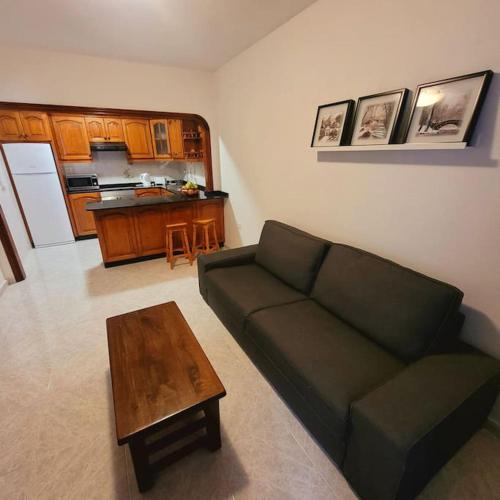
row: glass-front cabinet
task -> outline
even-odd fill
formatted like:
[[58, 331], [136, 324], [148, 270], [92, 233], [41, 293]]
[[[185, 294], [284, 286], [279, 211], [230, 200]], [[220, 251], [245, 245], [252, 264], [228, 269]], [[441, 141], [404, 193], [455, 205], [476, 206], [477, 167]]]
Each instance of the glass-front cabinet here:
[[168, 129], [168, 123], [166, 119], [160, 119], [156, 120], [150, 120], [151, 132], [153, 140], [154, 157], [158, 159], [168, 159], [172, 157], [170, 149]]

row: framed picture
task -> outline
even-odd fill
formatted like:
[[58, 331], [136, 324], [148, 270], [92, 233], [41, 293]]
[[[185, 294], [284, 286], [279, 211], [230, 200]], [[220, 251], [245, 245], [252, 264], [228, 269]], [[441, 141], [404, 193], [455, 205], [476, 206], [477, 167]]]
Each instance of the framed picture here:
[[396, 90], [385, 92], [359, 98], [355, 115], [351, 145], [379, 145], [388, 144], [394, 142], [401, 119], [408, 93], [408, 89], [404, 88]]
[[354, 104], [354, 100], [346, 100], [338, 102], [319, 106], [317, 112], [311, 147], [326, 147], [339, 146], [345, 144], [348, 139], [349, 131]]
[[406, 142], [414, 143], [445, 142], [469, 142], [490, 82], [493, 74], [491, 70], [419, 85], [416, 91], [406, 137]]

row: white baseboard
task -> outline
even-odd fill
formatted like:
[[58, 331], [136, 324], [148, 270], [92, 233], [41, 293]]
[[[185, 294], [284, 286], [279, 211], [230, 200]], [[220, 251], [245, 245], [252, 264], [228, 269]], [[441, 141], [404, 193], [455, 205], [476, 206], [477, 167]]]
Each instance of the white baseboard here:
[[8, 285], [8, 282], [5, 280], [3, 278], [1, 282], [0, 280], [0, 296], [1, 296], [3, 292], [4, 292]]

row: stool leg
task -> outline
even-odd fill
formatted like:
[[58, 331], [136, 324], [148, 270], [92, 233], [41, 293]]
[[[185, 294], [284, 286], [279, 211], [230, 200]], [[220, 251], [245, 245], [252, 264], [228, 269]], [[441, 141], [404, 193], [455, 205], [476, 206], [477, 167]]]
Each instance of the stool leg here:
[[216, 231], [215, 223], [214, 223], [212, 224], [211, 224], [214, 240], [214, 242], [215, 250], [219, 251], [220, 249], [218, 241], [218, 239]]
[[169, 254], [170, 268], [173, 269], [175, 260], [173, 248], [173, 234], [170, 230], [169, 235]]
[[206, 226], [205, 225], [203, 229], [204, 233], [204, 247], [205, 254], [209, 253], [210, 251], [210, 245], [208, 227]]
[[169, 232], [170, 231], [166, 230], [165, 239], [166, 258], [166, 261], [169, 262]]
[[197, 251], [197, 246], [196, 248], [197, 242], [197, 228], [196, 224], [193, 224], [193, 229], [192, 248], [192, 257], [193, 259], [196, 257]]
[[189, 246], [189, 244], [186, 227], [185, 229], [184, 227], [182, 236], [183, 238], [183, 250], [190, 264], [191, 266], [193, 262], [193, 261], [191, 253]]

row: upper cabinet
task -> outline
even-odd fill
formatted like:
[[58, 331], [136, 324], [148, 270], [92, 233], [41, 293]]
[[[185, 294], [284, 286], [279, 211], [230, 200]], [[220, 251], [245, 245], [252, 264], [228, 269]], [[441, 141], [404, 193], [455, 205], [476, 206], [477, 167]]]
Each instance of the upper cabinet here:
[[122, 122], [121, 118], [86, 116], [85, 119], [88, 134], [90, 142], [124, 142], [124, 136]]
[[24, 133], [21, 122], [19, 113], [10, 111], [0, 111], [0, 140], [24, 140]]
[[87, 134], [86, 124], [84, 116], [70, 115], [52, 115], [52, 121], [56, 138], [59, 154], [59, 158], [63, 161], [79, 161], [91, 159], [91, 154], [89, 142], [89, 138]]
[[21, 111], [20, 114], [21, 121], [25, 135], [27, 140], [34, 141], [48, 141], [52, 139], [48, 117], [46, 113], [39, 112]]
[[0, 110], [0, 140], [7, 141], [11, 140], [16, 141], [51, 141], [51, 136], [47, 114], [42, 112], [20, 111], [22, 112], [14, 111]]
[[153, 142], [154, 157], [157, 159], [170, 159], [172, 156], [170, 152], [169, 136], [168, 123], [166, 119], [158, 119], [154, 120], [149, 120]]
[[153, 159], [154, 157], [149, 120], [145, 119], [122, 119], [123, 127], [129, 155], [130, 159]]
[[180, 159], [184, 158], [184, 148], [183, 137], [182, 120], [178, 119], [169, 119], [168, 122], [169, 137], [170, 141], [171, 154], [172, 158], [176, 159]]
[[122, 120], [118, 118], [104, 118], [104, 122], [107, 133], [108, 140], [112, 142], [121, 142], [125, 141], [123, 129]]

